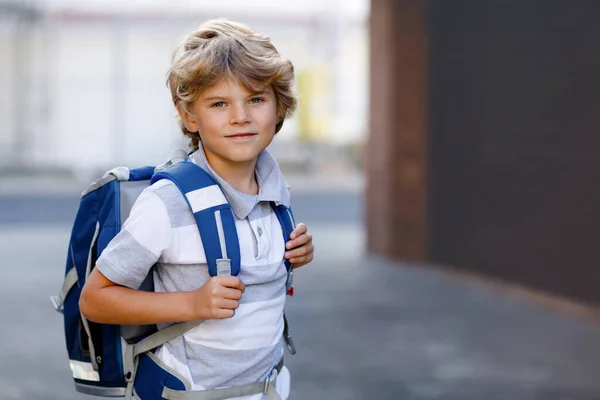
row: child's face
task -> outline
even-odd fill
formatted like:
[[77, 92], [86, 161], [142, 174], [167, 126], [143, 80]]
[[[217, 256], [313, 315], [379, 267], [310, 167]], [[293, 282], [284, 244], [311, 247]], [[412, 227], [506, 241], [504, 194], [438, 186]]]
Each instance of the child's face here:
[[202, 92], [193, 104], [190, 111], [191, 115], [180, 112], [188, 131], [198, 131], [209, 161], [223, 163], [233, 166], [255, 161], [260, 153], [269, 145], [275, 135], [276, 117], [276, 99], [271, 86], [265, 87], [261, 93], [251, 93], [235, 79], [225, 79]]

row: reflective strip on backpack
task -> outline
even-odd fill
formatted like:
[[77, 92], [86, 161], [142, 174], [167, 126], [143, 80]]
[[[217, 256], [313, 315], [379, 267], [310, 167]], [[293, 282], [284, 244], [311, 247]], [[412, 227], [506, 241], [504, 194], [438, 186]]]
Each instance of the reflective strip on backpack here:
[[227, 259], [227, 249], [224, 230], [223, 223], [221, 216], [221, 212], [222, 211], [218, 210], [214, 212], [215, 216], [217, 230], [222, 257], [223, 259]]
[[219, 186], [216, 185], [212, 185], [207, 187], [201, 188], [185, 193], [185, 195], [191, 208], [193, 213], [222, 205], [227, 204], [227, 201]]
[[227, 256], [227, 247], [223, 225], [223, 222], [221, 216], [221, 211], [217, 210], [214, 214], [215, 214], [215, 219], [222, 257], [216, 260], [217, 272], [217, 276], [231, 276], [231, 263]]

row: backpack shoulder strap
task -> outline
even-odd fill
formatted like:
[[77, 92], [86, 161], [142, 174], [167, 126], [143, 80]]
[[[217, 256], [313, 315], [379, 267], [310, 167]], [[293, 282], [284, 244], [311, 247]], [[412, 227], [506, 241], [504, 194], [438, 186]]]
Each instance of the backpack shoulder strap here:
[[[282, 228], [284, 239], [284, 244], [290, 240], [290, 236], [295, 226], [295, 222], [291, 208], [289, 208], [282, 204], [271, 202], [271, 206], [273, 209], [277, 217]], [[291, 269], [291, 263], [286, 258], [285, 265], [289, 272]]]
[[224, 275], [231, 275], [235, 276], [239, 275], [241, 261], [239, 243], [232, 210], [222, 190], [215, 180], [209, 174], [196, 164], [186, 160], [153, 174], [151, 184], [163, 179], [168, 179], [176, 185], [182, 194], [193, 214], [199, 230], [211, 276]]
[[[284, 239], [284, 243], [290, 240], [290, 236], [296, 225], [293, 215], [292, 210], [284, 205], [271, 202], [271, 206], [275, 212], [282, 228]], [[289, 325], [284, 312], [283, 318], [284, 320], [284, 329], [283, 334], [285, 342], [289, 352], [292, 354], [296, 354], [296, 349], [289, 330]], [[286, 291], [288, 295], [293, 295], [293, 270], [291, 262], [287, 259], [285, 259], [285, 265], [287, 270]]]

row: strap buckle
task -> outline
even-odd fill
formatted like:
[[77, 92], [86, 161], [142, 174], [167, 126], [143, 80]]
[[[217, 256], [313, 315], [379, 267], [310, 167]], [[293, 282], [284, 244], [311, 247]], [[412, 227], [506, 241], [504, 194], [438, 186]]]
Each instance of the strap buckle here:
[[59, 296], [51, 296], [50, 299], [55, 310], [56, 311], [60, 313], [63, 313], [63, 304]]
[[290, 269], [288, 272], [286, 282], [286, 292], [289, 291], [293, 284], [293, 275], [294, 273], [292, 268], [290, 268]]
[[274, 389], [275, 384], [278, 374], [277, 368], [273, 368], [271, 372], [265, 381], [265, 385], [264, 387], [263, 394], [268, 394], [269, 391], [271, 387]]
[[224, 259], [217, 259], [216, 262], [217, 272], [217, 276], [232, 276], [231, 260], [226, 258]]

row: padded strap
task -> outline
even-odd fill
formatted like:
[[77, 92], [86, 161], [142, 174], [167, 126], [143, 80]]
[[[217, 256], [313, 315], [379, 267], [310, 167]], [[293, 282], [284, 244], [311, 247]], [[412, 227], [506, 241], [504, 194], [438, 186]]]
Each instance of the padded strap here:
[[[276, 204], [275, 202], [271, 202], [271, 206], [276, 214], [283, 231], [284, 243], [286, 243], [290, 240], [290, 236], [293, 231], [295, 227], [295, 223], [291, 209], [282, 204]], [[292, 268], [290, 261], [286, 259], [285, 262], [286, 268], [291, 272]]]
[[[291, 209], [282, 204], [276, 204], [275, 202], [271, 202], [271, 205], [276, 214], [282, 228], [284, 239], [284, 243], [290, 240], [290, 236], [293, 231], [295, 227], [295, 221]], [[293, 270], [291, 262], [287, 259], [285, 259], [285, 263], [287, 271], [286, 290], [288, 294], [293, 284]]]
[[241, 260], [238, 237], [232, 210], [226, 199], [222, 190], [215, 180], [199, 166], [189, 161], [182, 161], [173, 166], [158, 172], [153, 176], [151, 182], [154, 183], [161, 179], [169, 179], [179, 188], [195, 218], [200, 234], [207, 260], [210, 276], [223, 275], [228, 263], [230, 267], [230, 275], [236, 276], [239, 274]]
[[285, 343], [288, 350], [292, 355], [296, 354], [296, 349], [291, 335], [289, 331], [289, 324], [286, 317], [284, 312], [283, 319], [284, 317], [284, 327], [283, 334]]

